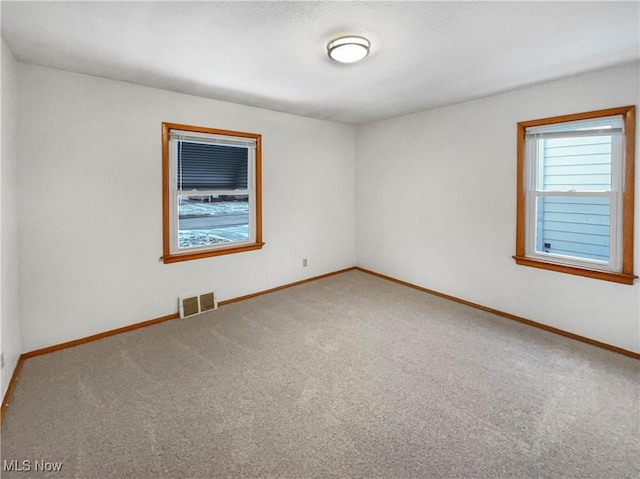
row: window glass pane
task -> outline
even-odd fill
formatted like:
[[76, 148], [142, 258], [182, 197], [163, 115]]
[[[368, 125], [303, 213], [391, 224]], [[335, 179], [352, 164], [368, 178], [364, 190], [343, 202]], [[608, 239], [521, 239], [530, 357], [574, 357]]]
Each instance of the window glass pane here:
[[249, 203], [247, 195], [219, 195], [209, 196], [198, 195], [192, 196], [178, 196], [179, 225], [178, 238], [178, 248], [185, 248], [205, 246], [226, 243], [234, 241], [247, 241], [249, 237]]
[[179, 141], [177, 145], [177, 172], [178, 190], [186, 191], [195, 190], [230, 190], [247, 188], [248, 168], [248, 149], [244, 147], [227, 146], [189, 141]]
[[536, 197], [536, 252], [558, 254], [583, 259], [598, 260], [608, 262], [610, 257], [610, 198], [594, 197], [557, 197]]
[[540, 191], [566, 191], [570, 190], [583, 191], [610, 191], [612, 186], [611, 175], [612, 136], [585, 136], [583, 137], [538, 139], [539, 162], [538, 167], [537, 186]]

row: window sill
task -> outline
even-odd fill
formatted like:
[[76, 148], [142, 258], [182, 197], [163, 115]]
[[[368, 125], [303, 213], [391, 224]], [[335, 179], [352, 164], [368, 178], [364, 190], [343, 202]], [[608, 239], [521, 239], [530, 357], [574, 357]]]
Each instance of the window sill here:
[[522, 265], [559, 272], [576, 275], [628, 285], [632, 285], [637, 276], [630, 274], [597, 270], [583, 268], [572, 266], [546, 262], [521, 256], [512, 256], [518, 265]]
[[167, 254], [161, 258], [165, 264], [186, 261], [211, 257], [237, 253], [261, 249], [265, 243], [260, 242], [247, 245], [224, 248], [220, 248], [211, 250], [176, 254]]

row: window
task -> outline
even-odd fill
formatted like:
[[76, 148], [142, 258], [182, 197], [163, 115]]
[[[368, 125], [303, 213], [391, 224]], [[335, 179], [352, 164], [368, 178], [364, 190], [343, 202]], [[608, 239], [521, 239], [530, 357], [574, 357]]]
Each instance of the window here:
[[518, 123], [518, 174], [516, 254], [514, 258], [518, 264], [628, 284], [634, 282], [633, 259], [635, 106], [616, 108]]
[[163, 123], [163, 262], [168, 263], [259, 249], [262, 247], [261, 218], [261, 135], [255, 134], [167, 123]]

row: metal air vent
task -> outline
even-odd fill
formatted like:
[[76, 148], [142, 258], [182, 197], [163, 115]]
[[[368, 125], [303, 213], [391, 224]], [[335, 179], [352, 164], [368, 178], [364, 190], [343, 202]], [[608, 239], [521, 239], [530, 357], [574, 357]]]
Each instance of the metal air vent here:
[[207, 292], [197, 295], [182, 297], [179, 298], [179, 312], [180, 318], [185, 318], [197, 315], [209, 311], [214, 310], [218, 308], [217, 299], [214, 292]]

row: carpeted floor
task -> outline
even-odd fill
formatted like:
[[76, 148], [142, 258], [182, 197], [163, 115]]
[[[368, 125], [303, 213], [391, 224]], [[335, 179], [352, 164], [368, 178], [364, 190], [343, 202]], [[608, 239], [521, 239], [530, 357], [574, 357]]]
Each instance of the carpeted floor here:
[[[4, 472], [2, 477], [147, 478], [281, 477], [388, 478], [636, 478], [640, 476], [640, 363], [636, 360], [504, 319], [357, 271], [352, 271], [225, 306], [205, 316], [168, 322], [27, 360], [2, 427], [2, 460], [30, 461], [32, 472]], [[63, 462], [61, 473], [34, 472], [35, 461]]]

